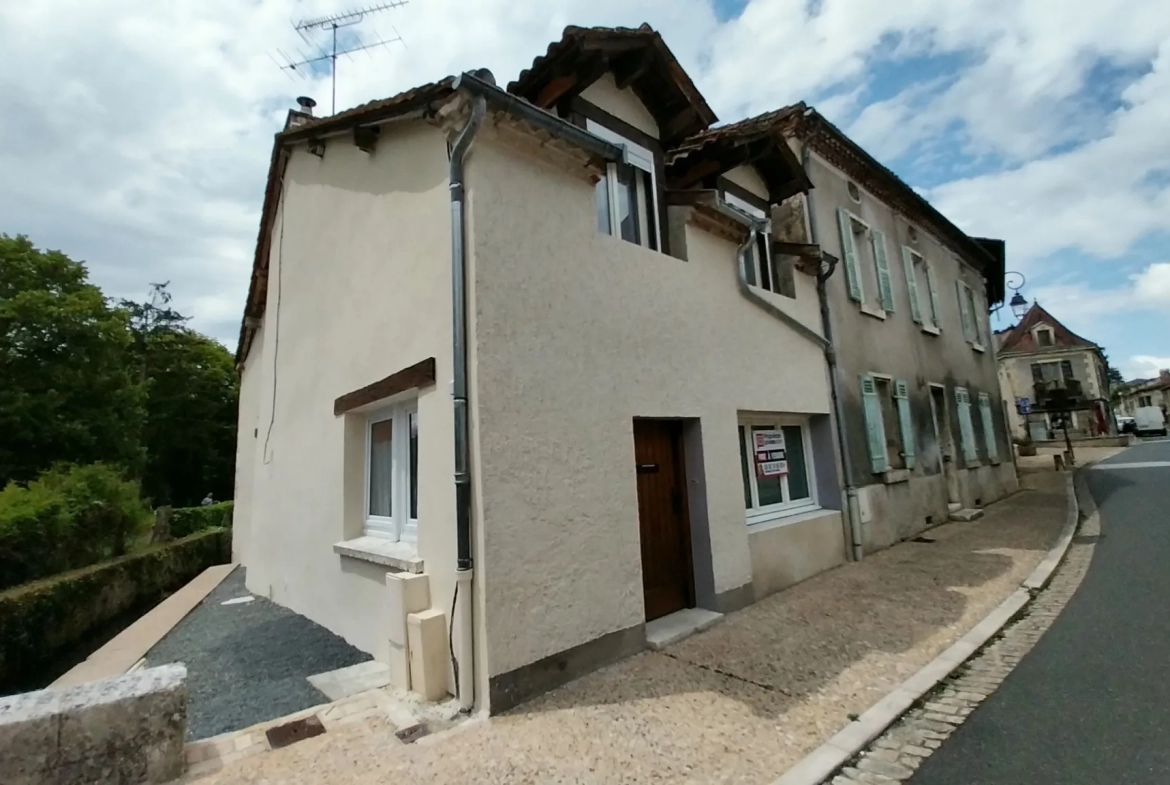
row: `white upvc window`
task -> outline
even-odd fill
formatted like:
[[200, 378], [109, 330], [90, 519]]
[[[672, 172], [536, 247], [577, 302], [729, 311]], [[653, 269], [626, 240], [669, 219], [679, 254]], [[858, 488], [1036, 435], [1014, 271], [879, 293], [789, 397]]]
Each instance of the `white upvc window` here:
[[757, 524], [818, 509], [807, 417], [793, 415], [762, 414], [740, 414], [738, 430], [741, 468], [747, 524]]
[[[775, 269], [772, 262], [771, 243], [771, 235], [767, 232], [758, 232], [754, 245], [743, 254], [743, 262], [745, 269], [745, 277], [749, 285], [756, 286], [778, 293], [780, 290]], [[765, 221], [769, 218], [765, 211], [730, 192], [722, 192], [722, 198], [726, 204], [761, 221]]]
[[366, 427], [365, 475], [365, 534], [400, 541], [417, 542], [418, 494], [417, 474], [418, 464], [418, 422], [417, 401], [411, 401], [372, 412], [368, 417]]
[[594, 135], [623, 149], [623, 162], [607, 164], [606, 172], [594, 188], [598, 225], [602, 232], [654, 250], [661, 248], [657, 193], [657, 185], [654, 156], [651, 151], [625, 138], [613, 130], [587, 119], [585, 128]]

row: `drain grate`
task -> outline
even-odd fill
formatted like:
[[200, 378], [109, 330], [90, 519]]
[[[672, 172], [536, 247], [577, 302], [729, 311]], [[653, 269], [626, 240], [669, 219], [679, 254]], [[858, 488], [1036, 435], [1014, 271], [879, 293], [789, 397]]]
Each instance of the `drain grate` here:
[[285, 747], [302, 740], [324, 734], [326, 730], [317, 716], [312, 716], [297, 720], [267, 729], [266, 734], [270, 746], [273, 750]]

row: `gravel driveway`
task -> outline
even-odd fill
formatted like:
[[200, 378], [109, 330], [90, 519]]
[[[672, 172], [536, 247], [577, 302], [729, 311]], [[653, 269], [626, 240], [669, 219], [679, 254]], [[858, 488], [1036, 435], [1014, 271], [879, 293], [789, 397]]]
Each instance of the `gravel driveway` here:
[[181, 661], [187, 666], [189, 693], [188, 740], [200, 739], [235, 730], [330, 701], [307, 681], [306, 677], [372, 659], [322, 627], [260, 596], [244, 603], [223, 605], [223, 601], [250, 596], [244, 585], [245, 569], [239, 567], [147, 653], [147, 666]]
[[381, 719], [347, 728], [230, 765], [199, 783], [379, 783], [402, 780], [414, 783], [475, 782], [479, 783], [770, 782], [848, 722], [850, 713], [862, 713], [970, 629], [1021, 584], [1055, 540], [1066, 513], [1065, 476], [1048, 472], [1027, 475], [1024, 491], [989, 508], [980, 522], [943, 525], [930, 532], [931, 543], [906, 542], [851, 565], [829, 571], [732, 615], [712, 629], [659, 652], [645, 652], [576, 681], [507, 714], [406, 746]]

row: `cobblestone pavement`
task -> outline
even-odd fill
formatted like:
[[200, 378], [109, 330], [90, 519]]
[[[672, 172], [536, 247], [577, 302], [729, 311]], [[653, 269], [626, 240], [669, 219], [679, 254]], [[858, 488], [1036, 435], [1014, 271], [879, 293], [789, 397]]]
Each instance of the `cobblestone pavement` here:
[[566, 685], [512, 712], [408, 744], [400, 742], [386, 723], [376, 718], [228, 765], [198, 783], [370, 784], [405, 778], [414, 783], [515, 783], [770, 782], [949, 647], [1019, 587], [1056, 539], [1066, 513], [1066, 477], [1049, 471], [1027, 475], [1027, 490], [990, 507], [982, 521], [944, 525], [931, 530], [923, 542], [906, 542], [855, 563], [822, 574], [727, 617], [720, 625], [659, 652], [645, 652]]
[[1077, 496], [1081, 503], [1083, 520], [1063, 562], [1050, 582], [1026, 608], [1021, 617], [1004, 630], [996, 639], [942, 683], [917, 706], [908, 712], [830, 781], [834, 785], [888, 785], [909, 780], [918, 768], [1004, 680], [1052, 624], [1079, 587], [1088, 569], [1100, 530], [1100, 520], [1082, 480], [1078, 478]]

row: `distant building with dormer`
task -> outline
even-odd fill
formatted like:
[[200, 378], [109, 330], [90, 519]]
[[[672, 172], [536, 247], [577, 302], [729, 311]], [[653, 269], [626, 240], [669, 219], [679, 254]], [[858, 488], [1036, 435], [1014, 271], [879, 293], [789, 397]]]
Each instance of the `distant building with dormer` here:
[[1007, 416], [1012, 435], [1020, 438], [1029, 433], [1034, 441], [1063, 437], [1058, 410], [1068, 409], [1068, 429], [1070, 436], [1081, 437], [1109, 434], [1117, 430], [1110, 410], [1106, 359], [1101, 346], [1074, 333], [1038, 304], [1034, 303], [1017, 325], [996, 335], [1001, 392], [1008, 409]]

